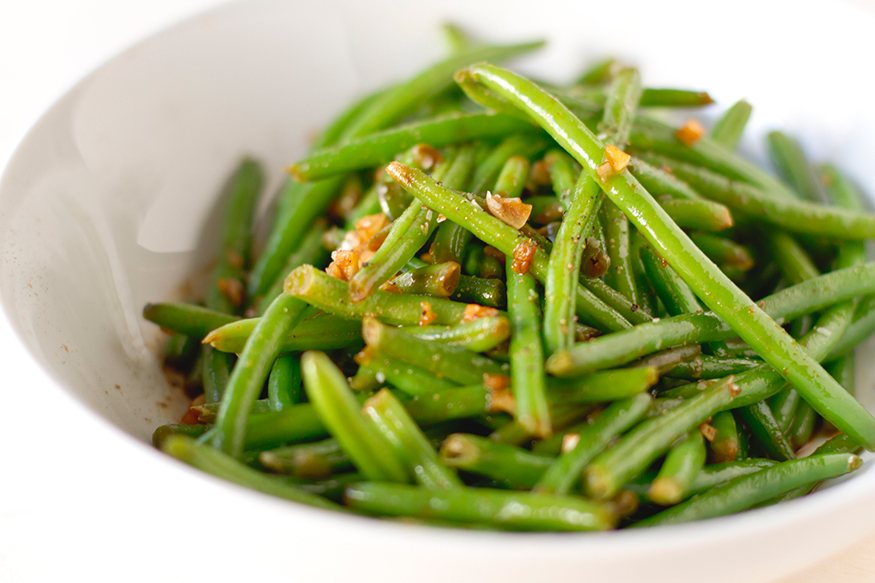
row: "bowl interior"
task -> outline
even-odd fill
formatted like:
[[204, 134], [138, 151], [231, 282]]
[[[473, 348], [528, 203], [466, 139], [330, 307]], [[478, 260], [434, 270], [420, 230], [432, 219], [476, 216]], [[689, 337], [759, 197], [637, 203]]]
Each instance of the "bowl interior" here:
[[[537, 9], [522, 1], [472, 3], [448, 0], [439, 3], [349, 2], [294, 3], [263, 1], [228, 5], [173, 28], [121, 54], [81, 82], [45, 114], [19, 147], [0, 184], [0, 247], [4, 267], [0, 276], [3, 304], [23, 341], [64, 388], [125, 432], [146, 441], [156, 426], [178, 420], [188, 401], [167, 383], [159, 362], [160, 331], [140, 317], [144, 303], [171, 299], [209, 265], [215, 245], [219, 187], [238, 159], [247, 154], [261, 159], [270, 173], [269, 194], [284, 180], [282, 169], [305, 150], [308, 137], [358, 94], [409, 74], [443, 54], [437, 23], [452, 19], [489, 40], [549, 39], [548, 49], [519, 63], [519, 68], [555, 80], [570, 80], [588, 61], [614, 54], [640, 67], [646, 85], [704, 88], [717, 98], [720, 106], [694, 114], [706, 120], [741, 97], [754, 104], [755, 112], [743, 149], [762, 159], [761, 137], [768, 128], [781, 127], [799, 137], [815, 159], [834, 161], [870, 192], [875, 192], [875, 120], [869, 102], [873, 81], [858, 71], [856, 55], [873, 54], [872, 18], [842, 4], [825, 13], [806, 4], [737, 2], [734, 10], [713, 12], [694, 2], [625, 2], [621, 20], [610, 3], [542, 2]], [[873, 359], [859, 359], [858, 392], [866, 406], [873, 408]], [[806, 30], [820, 30], [820, 43], [808, 42]]]

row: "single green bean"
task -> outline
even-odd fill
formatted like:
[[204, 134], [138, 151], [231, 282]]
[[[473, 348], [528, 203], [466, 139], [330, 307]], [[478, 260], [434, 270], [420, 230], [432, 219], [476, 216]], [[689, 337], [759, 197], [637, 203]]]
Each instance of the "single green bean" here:
[[272, 471], [301, 478], [316, 479], [325, 479], [334, 474], [347, 472], [354, 468], [353, 464], [336, 439], [331, 438], [318, 442], [288, 446], [260, 452], [258, 456], [259, 463]]
[[729, 209], [721, 204], [707, 200], [670, 199], [660, 201], [661, 206], [673, 221], [683, 228], [694, 229], [716, 232], [724, 230], [734, 225], [733, 217]]
[[729, 150], [734, 150], [738, 144], [752, 112], [752, 106], [744, 100], [740, 100], [727, 109], [715, 124], [710, 133], [711, 140]]
[[268, 380], [268, 399], [272, 411], [279, 411], [297, 404], [301, 402], [301, 393], [302, 381], [299, 354], [288, 354], [277, 358], [272, 367]]
[[159, 326], [176, 334], [187, 336], [199, 341], [213, 330], [240, 319], [236, 316], [219, 312], [192, 304], [180, 303], [148, 303], [143, 310], [143, 317]]
[[529, 160], [522, 156], [511, 156], [504, 164], [495, 182], [495, 193], [499, 194], [503, 197], [519, 198], [523, 192], [529, 174], [530, 166]]
[[341, 373], [324, 353], [305, 352], [301, 361], [305, 390], [320, 419], [339, 443], [362, 474], [372, 479], [405, 482], [409, 480], [408, 473], [391, 445], [371, 420], [363, 415], [354, 396]]
[[437, 377], [425, 370], [383, 353], [371, 347], [368, 347], [356, 355], [356, 361], [362, 367], [372, 370], [376, 377], [377, 385], [387, 382], [407, 394], [412, 396], [436, 394], [458, 386], [451, 381]]
[[668, 453], [658, 474], [648, 490], [648, 497], [654, 502], [663, 506], [676, 504], [687, 497], [687, 493], [695, 478], [704, 467], [706, 458], [706, 447], [701, 431], [694, 429], [688, 433], [686, 438], [681, 443], [674, 445]]
[[388, 390], [383, 389], [365, 402], [363, 413], [370, 418], [394, 449], [396, 454], [404, 463], [417, 482], [429, 490], [440, 490], [463, 487], [463, 484], [454, 471], [445, 465], [427, 439], [400, 402]]
[[639, 367], [603, 371], [575, 379], [562, 379], [548, 376], [547, 383], [547, 390], [550, 402], [557, 404], [580, 403], [601, 403], [630, 398], [646, 391], [658, 381], [659, 377], [658, 367], [653, 366], [637, 366]]
[[247, 341], [225, 389], [211, 442], [214, 447], [234, 457], [242, 455], [248, 415], [252, 404], [259, 395], [279, 350], [282, 340], [299, 321], [306, 308], [306, 304], [299, 299], [283, 294], [273, 301]]
[[731, 411], [722, 411], [714, 416], [709, 424], [715, 431], [714, 437], [710, 438], [709, 448], [711, 452], [711, 458], [713, 462], [718, 463], [734, 462], [739, 456], [740, 445], [739, 440], [739, 433], [735, 418]]
[[397, 153], [421, 143], [426, 143], [435, 148], [458, 144], [468, 141], [524, 134], [532, 138], [534, 128], [526, 122], [506, 115], [489, 113], [455, 113], [399, 126], [314, 152], [288, 168], [288, 172], [300, 182], [320, 180], [339, 174], [380, 165], [392, 160]]
[[444, 263], [439, 263], [402, 273], [392, 279], [390, 283], [405, 293], [447, 298], [453, 294], [458, 286], [461, 274], [460, 264], [452, 261]]
[[779, 131], [771, 131], [767, 136], [768, 151], [773, 162], [781, 175], [801, 198], [813, 202], [824, 201], [824, 196], [820, 183], [814, 169], [809, 162], [797, 140]]
[[685, 379], [713, 379], [744, 372], [761, 365], [763, 361], [744, 358], [720, 357], [708, 355], [700, 355], [692, 359], [679, 363], [664, 375], [672, 378]]
[[459, 284], [454, 292], [450, 297], [454, 300], [462, 302], [471, 303], [503, 309], [507, 306], [506, 288], [505, 283], [499, 279], [493, 278], [488, 279], [472, 276], [464, 275], [460, 277]]
[[637, 527], [663, 525], [717, 517], [744, 510], [752, 506], [803, 485], [846, 474], [859, 468], [862, 462], [858, 457], [852, 454], [842, 453], [812, 456], [797, 460], [790, 460], [748, 475], [738, 477], [694, 497], [689, 500], [633, 525]]
[[322, 267], [326, 265], [329, 255], [322, 242], [322, 238], [327, 230], [325, 221], [317, 220], [307, 232], [296, 251], [289, 256], [285, 266], [263, 297], [255, 299], [260, 316], [269, 304], [282, 293], [285, 276], [294, 269], [305, 264]]
[[612, 528], [617, 520], [609, 507], [578, 498], [563, 497], [477, 488], [456, 488], [438, 492], [416, 487], [375, 483], [360, 483], [346, 488], [345, 501], [351, 508], [374, 514], [394, 516], [411, 516], [421, 518], [435, 518], [464, 523], [483, 523], [509, 530], [552, 530], [571, 531], [604, 530]]
[[164, 439], [161, 445], [164, 452], [190, 465], [228, 481], [268, 494], [316, 507], [335, 510], [343, 510], [339, 506], [323, 498], [309, 493], [282, 481], [247, 467], [231, 457], [206, 445], [199, 445], [192, 439], [183, 435], [171, 435]]
[[550, 456], [540, 455], [515, 446], [497, 442], [491, 439], [469, 434], [452, 434], [446, 438], [440, 450], [441, 459], [451, 467], [490, 478], [512, 489], [531, 489], [554, 462], [554, 458]]
[[248, 262], [251, 242], [252, 225], [255, 209], [264, 181], [263, 172], [259, 163], [251, 159], [244, 159], [225, 185], [222, 199], [227, 199], [221, 237], [221, 244], [206, 292], [206, 304], [208, 308], [224, 313], [233, 314], [237, 312], [242, 303], [244, 269]]
[[751, 405], [737, 409], [742, 420], [765, 451], [771, 458], [782, 461], [796, 458], [793, 447], [786, 438], [766, 402], [761, 401]]
[[402, 328], [404, 331], [421, 339], [451, 345], [461, 346], [472, 352], [486, 352], [500, 345], [510, 337], [511, 326], [507, 316], [487, 316], [452, 326], [414, 326]]
[[634, 157], [629, 165], [630, 171], [645, 189], [654, 196], [661, 198], [666, 197], [676, 201], [685, 200], [700, 201], [705, 199], [687, 184], [660, 167], [654, 166], [639, 158]]
[[702, 310], [696, 296], [689, 287], [675, 272], [670, 266], [666, 263], [649, 247], [642, 247], [639, 252], [647, 274], [658, 296], [669, 314], [673, 316], [696, 313]]
[[[309, 349], [324, 350], [349, 347], [360, 344], [360, 324], [354, 320], [349, 320], [332, 314], [318, 313], [312, 315], [308, 313], [280, 342], [279, 353], [298, 351]], [[204, 342], [223, 352], [240, 353], [258, 325], [263, 321], [263, 317], [239, 320], [215, 329], [204, 338]]]
[[754, 266], [754, 260], [748, 248], [728, 238], [708, 233], [694, 232], [689, 235], [695, 244], [713, 261], [719, 265], [732, 267], [745, 272]]
[[[406, 294], [396, 294], [379, 290], [375, 290], [361, 302], [352, 302], [349, 298], [349, 287], [347, 283], [332, 277], [310, 265], [304, 265], [292, 271], [286, 279], [285, 286], [286, 293], [299, 298], [318, 308], [345, 318], [358, 319], [370, 316], [375, 317], [388, 324], [405, 325], [416, 325], [421, 321], [423, 310], [423, 297]], [[461, 322], [467, 304], [436, 298], [428, 298], [428, 304], [437, 318], [431, 323], [449, 325]]]
[[507, 371], [502, 365], [488, 358], [469, 351], [461, 347], [442, 344], [420, 339], [399, 329], [384, 325], [376, 320], [367, 318], [363, 321], [362, 335], [367, 345], [375, 348], [386, 354], [419, 367], [441, 378], [445, 378], [464, 385], [470, 385], [483, 382], [483, 375], [505, 375]]

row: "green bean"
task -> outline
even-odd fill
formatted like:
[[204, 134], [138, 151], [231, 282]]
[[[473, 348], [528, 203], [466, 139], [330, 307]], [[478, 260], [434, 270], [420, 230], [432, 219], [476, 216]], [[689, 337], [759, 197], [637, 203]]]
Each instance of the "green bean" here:
[[[201, 346], [198, 338], [179, 334], [173, 334], [168, 338], [164, 348], [164, 362], [180, 371], [186, 370], [190, 367], [194, 368], [198, 361], [202, 361], [202, 356]], [[203, 368], [202, 362], [200, 368]]]
[[[551, 408], [551, 419], [554, 431], [560, 430], [583, 418], [594, 410], [596, 406], [588, 405], [557, 405]], [[492, 440], [511, 445], [522, 445], [532, 440], [531, 436], [524, 427], [514, 420], [492, 432], [488, 437]], [[535, 443], [545, 443], [550, 442], [552, 449], [541, 450], [537, 453], [548, 453], [555, 454], [559, 452], [562, 440], [555, 432], [552, 437]]]
[[289, 354], [277, 358], [272, 367], [268, 380], [268, 398], [271, 410], [280, 411], [301, 402], [301, 385], [302, 381], [299, 355]]
[[609, 58], [598, 61], [586, 69], [578, 78], [574, 85], [595, 85], [607, 82], [613, 77], [615, 71], [620, 67], [620, 63], [615, 58]]
[[737, 409], [742, 420], [765, 451], [771, 458], [782, 461], [795, 458], [794, 449], [784, 435], [767, 403], [761, 401], [751, 405]]
[[[406, 294], [395, 294], [375, 289], [367, 298], [359, 302], [350, 302], [348, 284], [308, 265], [304, 265], [292, 271], [287, 278], [285, 284], [286, 294], [297, 297], [318, 308], [345, 318], [360, 319], [369, 316], [375, 317], [388, 324], [403, 325], [418, 325], [423, 313], [423, 297]], [[429, 298], [428, 303], [436, 318], [432, 323], [449, 325], [458, 323], [462, 320], [466, 304], [437, 298]]]
[[797, 407], [801, 399], [798, 393], [788, 386], [771, 398], [769, 402], [769, 406], [777, 424], [781, 432], [786, 435], [794, 416]]
[[[605, 274], [605, 281], [637, 306], [642, 304], [631, 268], [629, 246], [629, 223], [622, 211], [613, 202], [607, 201], [601, 205], [601, 222], [608, 244], [606, 248], [610, 261], [610, 266]], [[636, 69], [626, 68], [616, 73], [609, 88], [603, 116], [598, 126], [599, 133], [606, 136], [605, 140], [607, 144], [623, 147], [627, 141], [636, 108], [642, 96], [639, 73]]]
[[461, 347], [441, 344], [420, 339], [397, 328], [393, 328], [382, 324], [376, 320], [366, 318], [363, 322], [362, 335], [367, 345], [375, 348], [386, 354], [419, 367], [441, 378], [445, 378], [464, 385], [470, 385], [483, 382], [483, 374], [502, 375], [507, 373], [503, 366], [483, 356], [471, 352]]
[[814, 426], [817, 420], [817, 415], [807, 402], [801, 401], [795, 412], [793, 420], [788, 430], [788, 436], [791, 446], [795, 449], [799, 449], [809, 441], [814, 431]]
[[858, 457], [852, 454], [836, 454], [818, 455], [796, 460], [790, 460], [745, 476], [741, 476], [694, 497], [689, 500], [633, 525], [637, 527], [662, 525], [716, 517], [744, 510], [754, 505], [803, 485], [842, 475], [856, 470], [862, 462]]
[[329, 254], [322, 244], [322, 238], [326, 231], [326, 223], [318, 219], [307, 232], [297, 249], [289, 256], [285, 266], [263, 297], [257, 299], [257, 306], [260, 315], [272, 301], [282, 293], [285, 275], [301, 265], [324, 266], [329, 258]]
[[546, 350], [550, 353], [566, 347], [573, 343], [575, 313], [577, 296], [575, 292], [578, 283], [580, 267], [586, 241], [592, 233], [592, 228], [602, 201], [602, 197], [597, 186], [592, 180], [586, 178], [576, 182], [569, 198], [569, 209], [565, 214], [550, 255], [545, 284], [545, 296], [548, 300], [545, 305], [544, 318], [544, 334]]
[[341, 187], [343, 180], [341, 176], [316, 183], [300, 185], [291, 180], [288, 188], [291, 192], [284, 208], [280, 208], [274, 223], [275, 227], [272, 231], [259, 258], [251, 270], [246, 294], [251, 297], [262, 297], [279, 277], [292, 252], [296, 250], [301, 240], [300, 236], [328, 207]]
[[722, 411], [714, 416], [709, 424], [715, 431], [714, 436], [708, 440], [710, 441], [709, 447], [713, 462], [718, 463], [732, 462], [738, 459], [740, 447], [739, 440], [739, 434], [736, 422], [732, 412], [728, 411]]
[[412, 396], [437, 394], [450, 389], [457, 388], [456, 384], [445, 379], [439, 378], [420, 368], [393, 357], [387, 355], [371, 347], [367, 347], [356, 356], [356, 361], [362, 367], [372, 370], [376, 376], [377, 386], [385, 382], [389, 383], [405, 393]]
[[494, 391], [481, 384], [462, 387], [458, 387], [429, 394], [414, 395], [410, 400], [404, 402], [404, 406], [415, 420], [422, 425], [429, 425], [445, 421], [480, 416], [505, 410], [512, 409], [513, 403], [506, 391]]
[[726, 206], [712, 201], [704, 200], [669, 199], [660, 201], [661, 206], [672, 220], [682, 228], [696, 229], [717, 232], [733, 226], [734, 222], [731, 212]]
[[681, 346], [658, 352], [634, 362], [632, 366], [639, 368], [651, 367], [655, 369], [655, 374], [660, 376], [669, 372], [682, 363], [695, 359], [701, 355], [701, 346], [697, 345], [692, 345], [688, 346]]
[[320, 180], [350, 171], [360, 170], [387, 163], [399, 152], [421, 143], [426, 143], [435, 148], [457, 144], [468, 141], [501, 137], [511, 135], [526, 134], [531, 140], [533, 132], [532, 126], [524, 121], [505, 115], [489, 113], [455, 113], [399, 126], [314, 152], [288, 168], [289, 173], [300, 182]]
[[700, 355], [692, 359], [679, 363], [664, 375], [672, 378], [687, 379], [713, 379], [744, 372], [762, 364], [762, 361], [743, 358], [721, 357], [706, 355]]
[[513, 323], [510, 346], [511, 386], [516, 405], [515, 420], [533, 435], [542, 438], [551, 436], [552, 430], [546, 392], [546, 377], [543, 366], [544, 358], [540, 326], [539, 300], [534, 277], [529, 274], [518, 274], [513, 270], [514, 258], [507, 258], [507, 279], [509, 312]]
[[729, 150], [734, 150], [739, 141], [752, 112], [752, 106], [744, 100], [739, 100], [722, 115], [715, 124], [710, 133], [711, 140]]
[[708, 105], [714, 103], [714, 101], [707, 92], [664, 88], [648, 88], [643, 91], [640, 103], [640, 107], [695, 107]]
[[855, 354], [852, 352], [829, 362], [824, 365], [828, 371], [851, 395], [855, 395]]
[[[704, 466], [694, 479], [687, 492], [687, 496], [691, 497], [723, 484], [735, 478], [751, 474], [776, 465], [778, 462], [763, 458], [754, 458], [730, 462], [717, 463]], [[643, 495], [656, 475], [656, 471], [649, 471], [636, 478], [625, 487]]]
[[372, 421], [363, 415], [343, 376], [325, 354], [316, 352], [305, 352], [301, 360], [305, 390], [319, 417], [362, 474], [372, 479], [405, 482], [409, 480], [408, 473], [393, 447]]
[[320, 497], [304, 491], [280, 480], [266, 475], [242, 464], [231, 457], [206, 445], [199, 445], [192, 439], [183, 435], [170, 435], [160, 444], [164, 452], [192, 466], [221, 478], [264, 493], [320, 508], [342, 510], [339, 506]]
[[286, 335], [299, 321], [307, 305], [299, 299], [283, 294], [273, 301], [247, 341], [229, 380], [222, 398], [222, 404], [216, 422], [216, 431], [211, 440], [213, 446], [234, 457], [239, 457], [242, 453], [246, 427], [246, 420], [253, 403], [260, 393], [274, 360], [278, 354], [281, 341]]
[[796, 193], [803, 199], [814, 202], [822, 201], [824, 197], [818, 178], [798, 142], [789, 136], [779, 131], [771, 131], [767, 136], [767, 143], [770, 156], [782, 177], [788, 182]]
[[[221, 406], [221, 402], [205, 402], [198, 405], [192, 405], [190, 408], [198, 413], [198, 421], [205, 423], [213, 423], [217, 416], [219, 410]], [[249, 415], [259, 415], [271, 411], [270, 404], [268, 399], [257, 399], [253, 404]]]
[[685, 200], [699, 201], [705, 199], [687, 184], [662, 168], [656, 167], [637, 157], [633, 157], [629, 167], [632, 174], [649, 193], [661, 199], [665, 197], [678, 201]]
[[628, 481], [640, 473], [671, 446], [674, 441], [716, 413], [732, 401], [738, 393], [738, 389], [730, 377], [707, 388], [699, 395], [658, 416], [642, 422], [623, 437], [614, 445], [599, 455], [585, 468], [583, 481], [586, 492], [597, 499], [609, 499]]
[[561, 379], [550, 376], [547, 380], [547, 391], [551, 402], [557, 404], [580, 403], [598, 403], [630, 398], [645, 391], [656, 383], [659, 378], [658, 368], [651, 366], [638, 366], [640, 367], [604, 371], [576, 379]]
[[236, 359], [233, 354], [226, 354], [218, 351], [209, 346], [203, 347], [203, 358], [202, 362], [203, 372], [203, 382], [204, 392], [207, 402], [216, 402], [220, 401], [227, 385]]
[[184, 424], [169, 424], [160, 426], [153, 432], [152, 439], [152, 443], [154, 447], [160, 448], [164, 440], [170, 436], [175, 435], [182, 435], [193, 439], [201, 437], [211, 426], [203, 424], [186, 425]]
[[692, 164], [665, 159], [665, 164], [670, 166], [674, 174], [685, 181], [708, 198], [744, 213], [764, 222], [778, 226], [789, 232], [829, 237], [838, 239], [862, 240], [875, 236], [875, 215], [861, 212], [824, 206], [810, 202], [772, 196], [754, 186], [737, 180], [733, 180]]
[[[620, 366], [648, 353], [669, 346], [687, 343], [699, 343], [726, 340], [735, 336], [730, 328], [712, 313], [676, 316], [637, 326], [628, 332], [616, 333], [578, 344], [566, 351], [558, 352], [547, 359], [547, 371], [553, 375], [570, 376]], [[875, 292], [875, 263], [832, 272], [785, 289], [762, 300], [759, 304], [765, 312], [778, 321], [792, 320], [804, 314], [820, 310], [838, 302]]]
[[[228, 200], [223, 221], [220, 247], [206, 292], [206, 305], [210, 309], [229, 314], [236, 313], [242, 302], [244, 268], [248, 261], [253, 217], [263, 182], [263, 172], [259, 164], [251, 159], [244, 159], [225, 185], [222, 199]], [[235, 286], [239, 291], [234, 292]]]
[[687, 493], [696, 476], [704, 467], [706, 456], [705, 442], [702, 434], [697, 428], [688, 433], [684, 441], [673, 446], [668, 453], [658, 474], [648, 490], [648, 497], [654, 502], [663, 506], [676, 504], [687, 497]]
[[553, 457], [536, 454], [521, 448], [497, 442], [491, 439], [467, 434], [452, 434], [446, 438], [440, 450], [441, 459], [451, 467], [490, 478], [512, 489], [531, 489], [554, 461]]
[[785, 279], [792, 284], [797, 284], [812, 278], [817, 277], [820, 273], [807, 253], [793, 238], [782, 232], [771, 231], [766, 234], [769, 250]]
[[424, 267], [403, 273], [392, 279], [391, 283], [405, 293], [424, 295], [446, 298], [450, 297], [455, 291], [459, 282], [461, 269], [458, 263], [450, 261]]
[[548, 147], [548, 142], [543, 136], [537, 135], [533, 136], [515, 135], [510, 135], [498, 145], [476, 169], [472, 178], [469, 191], [475, 194], [483, 194], [495, 184], [504, 166], [510, 158], [516, 157], [531, 158]]
[[592, 293], [595, 297], [600, 299], [607, 305], [613, 309], [627, 320], [633, 324], [639, 324], [651, 321], [653, 316], [645, 311], [645, 309], [628, 298], [624, 295], [607, 284], [603, 280], [596, 277], [581, 277], [581, 285], [578, 289], [577, 299], [579, 302], [580, 296], [580, 287], [581, 287]]
[[847, 436], [842, 433], [829, 439], [816, 449], [812, 454], [851, 453], [859, 453], [863, 448]]
[[609, 442], [642, 419], [652, 403], [652, 399], [648, 393], [641, 393], [633, 397], [615, 402], [596, 416], [594, 420], [578, 433], [578, 440], [573, 449], [562, 454], [543, 475], [535, 486], [534, 491], [541, 493], [551, 493], [567, 495], [577, 482], [582, 469], [608, 446]]
[[861, 299], [854, 313], [853, 320], [844, 333], [841, 338], [826, 357], [826, 360], [833, 360], [847, 354], [851, 354], [856, 346], [871, 335], [875, 329], [875, 295], [871, 295]]
[[260, 452], [258, 456], [258, 462], [272, 471], [301, 478], [316, 479], [325, 479], [336, 473], [342, 473], [353, 469], [353, 464], [336, 439], [330, 438], [319, 442], [287, 446]]
[[388, 390], [383, 389], [365, 402], [363, 409], [365, 415], [371, 419], [394, 449], [396, 454], [404, 463], [410, 474], [414, 476], [417, 482], [429, 490], [440, 490], [463, 487], [463, 484], [454, 471], [443, 464], [433, 447], [402, 405]]
[[601, 530], [612, 528], [616, 519], [609, 507], [577, 498], [543, 495], [487, 489], [456, 488], [438, 492], [416, 487], [374, 483], [360, 483], [348, 487], [345, 493], [345, 503], [352, 508], [374, 514], [394, 516], [411, 516], [421, 518], [435, 518], [464, 523], [483, 523], [508, 530], [558, 530], [562, 531]]
[[237, 316], [218, 312], [192, 304], [180, 303], [148, 303], [143, 310], [143, 317], [159, 326], [176, 334], [187, 336], [199, 341], [214, 329], [238, 320]]
[[696, 296], [689, 287], [675, 272], [672, 268], [649, 247], [642, 247], [639, 252], [647, 274], [658, 296], [670, 315], [675, 316], [687, 313], [694, 313], [702, 311]]
[[[309, 348], [323, 350], [342, 348], [360, 344], [360, 326], [358, 322], [345, 319], [332, 314], [318, 313], [311, 315], [309, 311], [300, 322], [280, 340], [279, 353], [305, 350]], [[239, 320], [218, 328], [205, 337], [204, 342], [223, 352], [240, 353], [258, 325], [263, 321], [263, 317]]]
[[510, 337], [511, 323], [506, 316], [487, 316], [452, 326], [428, 326], [404, 327], [404, 331], [421, 339], [450, 345], [461, 346], [472, 352], [486, 352], [500, 345]]
[[749, 250], [744, 246], [730, 239], [708, 233], [692, 232], [689, 238], [713, 261], [719, 265], [732, 267], [742, 271], [747, 271], [753, 267], [754, 260]]
[[520, 156], [512, 156], [504, 163], [495, 183], [495, 193], [504, 197], [515, 198], [519, 198], [524, 190], [530, 168], [530, 164], [527, 158]]
[[453, 300], [503, 309], [507, 306], [506, 288], [505, 283], [499, 279], [493, 278], [488, 279], [477, 277], [464, 275], [460, 277], [459, 284], [454, 293], [450, 296]]
[[551, 181], [553, 191], [559, 201], [561, 201], [567, 208], [572, 190], [575, 186], [575, 183], [580, 172], [574, 159], [570, 156], [560, 149], [552, 149], [545, 154], [544, 159]]
[[[516, 230], [484, 211], [479, 205], [475, 205], [461, 194], [444, 187], [417, 170], [395, 163], [390, 163], [387, 170], [406, 190], [418, 198], [426, 205], [464, 227], [482, 240], [508, 256], [512, 256], [517, 245], [527, 243], [527, 239]], [[631, 327], [627, 320], [588, 291], [578, 285], [577, 298], [577, 310], [600, 325], [611, 330], [625, 329]], [[546, 275], [547, 257], [543, 250], [538, 247], [529, 268], [538, 280], [543, 282]]]

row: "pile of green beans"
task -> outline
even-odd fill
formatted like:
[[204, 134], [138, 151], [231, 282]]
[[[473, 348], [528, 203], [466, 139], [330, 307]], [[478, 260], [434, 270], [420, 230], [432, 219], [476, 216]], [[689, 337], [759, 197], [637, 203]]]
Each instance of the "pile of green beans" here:
[[722, 516], [809, 494], [821, 482], [857, 470], [860, 449], [875, 451], [875, 419], [854, 397], [854, 347], [875, 331], [875, 263], [866, 263], [864, 242], [875, 237], [875, 215], [865, 212], [861, 194], [836, 166], [812, 164], [795, 138], [776, 131], [766, 141], [778, 174], [772, 175], [735, 152], [752, 109], [745, 101], [734, 104], [707, 131], [694, 121], [663, 122], [714, 102], [703, 91], [642, 87], [638, 70], [613, 60], [596, 63], [567, 87], [535, 82], [492, 64], [537, 49], [542, 43], [483, 45], [447, 26], [450, 57], [353, 105], [325, 130], [308, 154], [291, 165], [265, 249], [256, 255], [250, 242], [264, 174], [257, 161], [245, 159], [230, 177], [220, 246], [204, 292], [187, 303], [149, 303], [143, 315], [169, 335], [163, 361], [184, 376], [191, 405], [181, 422], [156, 428], [153, 444], [180, 460], [233, 482], [301, 504], [444, 526], [535, 531], [574, 531], [653, 526]]

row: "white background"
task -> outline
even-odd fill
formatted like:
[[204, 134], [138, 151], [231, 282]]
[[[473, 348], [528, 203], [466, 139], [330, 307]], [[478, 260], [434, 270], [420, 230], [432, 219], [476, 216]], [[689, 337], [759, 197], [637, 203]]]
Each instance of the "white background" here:
[[[67, 553], [87, 548], [89, 503], [119, 504], [121, 511], [143, 493], [114, 491], [112, 487], [119, 472], [136, 472], [137, 468], [125, 467], [124, 444], [118, 433], [55, 388], [42, 393], [31, 390], [35, 385], [52, 386], [52, 382], [37, 383], [42, 377], [35, 364], [20, 366], [31, 360], [10, 329], [4, 315], [0, 314], [0, 370], [2, 374], [0, 415], [0, 581], [37, 581], [28, 565], [37, 560], [51, 561], [58, 548], [39, 548], [39, 529], [52, 526], [31, 518], [46, 515], [40, 510], [51, 504], [57, 522], [80, 521], [82, 540], [71, 540]], [[25, 2], [0, 2], [0, 167], [4, 166], [17, 144], [40, 114], [73, 83], [118, 51], [173, 22], [218, 3], [213, 0], [77, 0], [29, 0]], [[812, 570], [787, 581], [875, 581], [875, 537]], [[855, 2], [875, 10], [875, 0], [859, 0]], [[94, 489], [97, 481], [107, 485], [98, 495]], [[16, 363], [17, 376], [9, 376], [10, 363]], [[83, 573], [69, 573], [69, 580], [78, 580]], [[95, 555], [99, 561], [100, 549], [90, 549]], [[120, 572], [117, 580], [125, 581], [125, 574]], [[716, 18], [717, 4], [710, 5]]]

